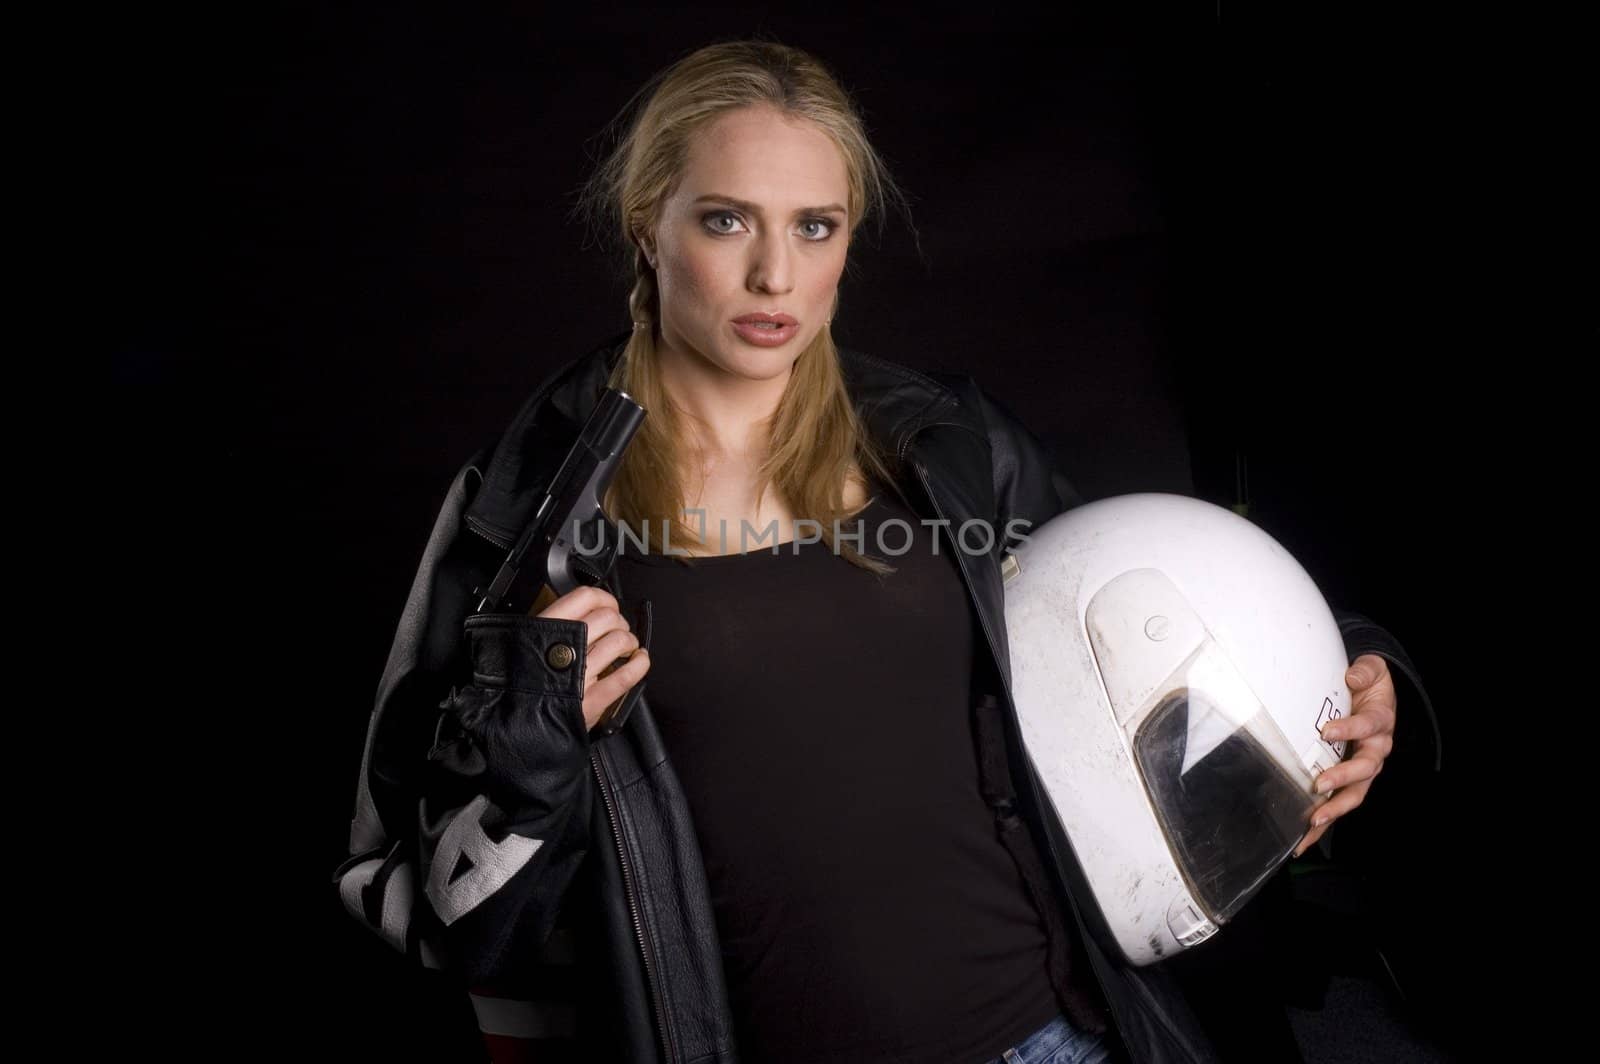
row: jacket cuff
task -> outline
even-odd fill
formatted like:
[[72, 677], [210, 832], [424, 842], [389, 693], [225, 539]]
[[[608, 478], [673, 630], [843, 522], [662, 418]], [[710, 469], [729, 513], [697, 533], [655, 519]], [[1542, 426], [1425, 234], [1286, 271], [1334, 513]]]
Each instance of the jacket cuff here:
[[467, 618], [463, 627], [469, 643], [475, 685], [486, 688], [497, 688], [534, 693], [582, 697], [586, 662], [587, 624], [581, 621], [507, 614], [475, 614]]

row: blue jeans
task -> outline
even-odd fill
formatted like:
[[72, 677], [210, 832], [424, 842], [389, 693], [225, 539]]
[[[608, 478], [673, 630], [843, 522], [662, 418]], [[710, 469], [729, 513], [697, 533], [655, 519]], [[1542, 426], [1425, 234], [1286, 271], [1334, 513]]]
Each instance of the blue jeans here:
[[1109, 1050], [1100, 1036], [1082, 1031], [1072, 1026], [1066, 1018], [1060, 1015], [987, 1064], [1101, 1064], [1109, 1059]]

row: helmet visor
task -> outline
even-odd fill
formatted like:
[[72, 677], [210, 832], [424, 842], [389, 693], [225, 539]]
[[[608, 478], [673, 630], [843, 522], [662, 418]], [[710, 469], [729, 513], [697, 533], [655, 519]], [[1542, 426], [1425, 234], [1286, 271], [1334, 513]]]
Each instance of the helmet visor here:
[[1144, 569], [1113, 580], [1092, 599], [1086, 618], [1098, 663], [1119, 722], [1125, 729], [1144, 788], [1176, 861], [1195, 898], [1219, 924], [1233, 915], [1291, 853], [1306, 831], [1311, 811], [1319, 804], [1309, 776], [1276, 722], [1176, 588], [1163, 575]]
[[1196, 686], [1172, 690], [1143, 721], [1134, 739], [1135, 758], [1154, 809], [1187, 882], [1212, 919], [1221, 924], [1238, 910], [1292, 851], [1305, 832], [1308, 818], [1316, 803], [1305, 782], [1298, 780], [1262, 739], [1261, 731], [1277, 729], [1264, 710], [1241, 724], [1212, 700], [1212, 693]]

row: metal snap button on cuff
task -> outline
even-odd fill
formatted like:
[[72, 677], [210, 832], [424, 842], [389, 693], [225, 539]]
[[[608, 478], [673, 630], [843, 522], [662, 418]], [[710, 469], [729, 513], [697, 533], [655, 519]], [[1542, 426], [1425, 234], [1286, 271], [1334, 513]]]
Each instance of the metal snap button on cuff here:
[[564, 643], [556, 643], [549, 647], [546, 654], [546, 661], [553, 669], [564, 670], [571, 666], [576, 656], [576, 652], [571, 645]]

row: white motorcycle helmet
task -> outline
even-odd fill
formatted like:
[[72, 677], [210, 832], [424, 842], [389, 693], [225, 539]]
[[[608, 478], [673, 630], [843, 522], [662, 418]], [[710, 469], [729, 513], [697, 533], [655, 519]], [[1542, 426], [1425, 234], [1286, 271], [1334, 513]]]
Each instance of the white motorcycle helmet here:
[[1109, 931], [1131, 964], [1144, 965], [1194, 945], [1213, 935], [1288, 858], [1308, 830], [1312, 812], [1325, 798], [1312, 791], [1314, 777], [1343, 758], [1345, 743], [1321, 740], [1321, 725], [1349, 713], [1345, 647], [1330, 609], [1307, 573], [1276, 541], [1240, 515], [1199, 500], [1167, 494], [1137, 494], [1077, 506], [1033, 530], [1006, 562], [1005, 604], [1013, 683], [1023, 742], [1076, 854]]

